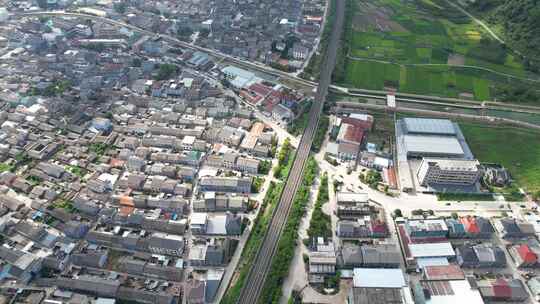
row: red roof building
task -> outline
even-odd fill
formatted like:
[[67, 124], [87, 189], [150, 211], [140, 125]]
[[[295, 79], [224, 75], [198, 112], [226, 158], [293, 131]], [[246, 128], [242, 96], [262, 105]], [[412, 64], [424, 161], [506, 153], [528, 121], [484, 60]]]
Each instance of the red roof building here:
[[337, 139], [338, 143], [347, 142], [355, 144], [359, 146], [363, 143], [368, 131], [371, 130], [373, 123], [372, 121], [356, 119], [356, 118], [345, 117], [341, 119], [341, 128]]
[[517, 251], [519, 255], [522, 260], [522, 262], [520, 266], [537, 264], [536, 263], [538, 259], [537, 255], [532, 251], [528, 245], [524, 244], [518, 246]]
[[248, 91], [249, 90], [258, 95], [264, 98], [265, 97], [272, 91], [272, 88], [271, 88], [260, 83], [254, 83], [248, 87]]
[[448, 265], [434, 266], [426, 266], [423, 268], [424, 274], [425, 279], [433, 281], [436, 280], [461, 280], [465, 279], [465, 275], [459, 265], [453, 264]]
[[462, 217], [460, 220], [464, 227], [467, 232], [471, 234], [476, 234], [480, 233], [480, 229], [477, 224], [476, 219], [477, 218], [470, 216], [466, 216], [468, 217]]
[[495, 298], [504, 299], [508, 299], [512, 297], [512, 290], [507, 281], [501, 278], [498, 278], [492, 285], [493, 289], [493, 293]]

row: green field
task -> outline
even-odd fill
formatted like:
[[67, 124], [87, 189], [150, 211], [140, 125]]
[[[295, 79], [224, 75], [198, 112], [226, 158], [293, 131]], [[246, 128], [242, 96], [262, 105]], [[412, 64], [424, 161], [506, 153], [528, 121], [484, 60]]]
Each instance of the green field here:
[[[377, 0], [369, 2], [362, 0], [355, 0], [355, 16], [347, 22], [346, 36], [348, 35], [346, 51], [345, 69], [333, 78], [340, 84], [346, 86], [379, 90], [389, 86], [403, 92], [457, 97], [461, 94], [471, 94], [476, 100], [486, 100], [493, 99], [497, 85], [513, 85], [517, 82], [527, 82], [517, 78], [539, 78], [525, 71], [522, 64], [505, 48], [466, 16], [447, 4], [444, 0], [419, 0], [406, 2], [398, 0]], [[531, 83], [539, 87], [540, 83]], [[492, 70], [492, 72], [480, 68]], [[518, 77], [513, 78], [506, 75]]]
[[540, 190], [540, 133], [507, 127], [495, 127], [491, 125], [480, 125], [468, 123], [461, 123], [460, 127], [473, 153], [481, 162], [494, 163], [498, 163], [506, 167], [510, 172], [517, 185], [526, 189], [527, 191], [532, 192]]

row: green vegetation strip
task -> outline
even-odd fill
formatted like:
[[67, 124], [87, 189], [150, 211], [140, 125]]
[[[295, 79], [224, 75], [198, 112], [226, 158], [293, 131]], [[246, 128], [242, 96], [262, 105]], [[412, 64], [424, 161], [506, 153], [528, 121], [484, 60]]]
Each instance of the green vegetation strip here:
[[294, 161], [294, 157], [291, 144], [289, 138], [286, 139], [278, 155], [278, 165], [274, 169], [274, 178], [282, 179], [288, 176], [288, 173]]
[[317, 131], [316, 131], [312, 146], [312, 150], [317, 153], [318, 152], [319, 152], [324, 141], [325, 136], [329, 126], [329, 118], [328, 116], [323, 114], [320, 119]]
[[322, 211], [322, 206], [329, 201], [328, 182], [328, 177], [325, 171], [321, 179], [319, 190], [317, 198], [312, 215], [307, 233], [310, 240], [316, 237], [332, 238], [331, 217]]
[[309, 105], [304, 108], [301, 115], [292, 121], [292, 123], [288, 125], [287, 131], [293, 135], [296, 136], [302, 134], [308, 123], [309, 117], [309, 109], [311, 106], [311, 102], [309, 102]]
[[294, 255], [294, 252], [297, 242], [298, 233], [297, 233], [300, 222], [305, 213], [307, 203], [309, 199], [310, 189], [314, 181], [318, 171], [318, 165], [314, 158], [310, 156], [305, 168], [302, 183], [299, 187], [294, 199], [284, 230], [279, 240], [278, 247], [275, 255], [272, 260], [271, 269], [265, 281], [265, 285], [262, 291], [260, 303], [278, 303], [281, 296], [283, 280], [287, 277], [290, 265]]
[[220, 304], [235, 304], [240, 296], [241, 290], [244, 285], [258, 250], [263, 242], [264, 235], [267, 230], [271, 220], [271, 216], [280, 198], [283, 187], [282, 183], [271, 182], [269, 188], [263, 201], [259, 213], [254, 221], [252, 230], [248, 240], [243, 250], [239, 265], [236, 271], [236, 280], [232, 282], [222, 300]]
[[6, 163], [0, 163], [0, 173], [7, 171], [13, 171], [15, 167], [12, 165], [10, 165]]
[[[236, 303], [239, 297], [250, 269], [256, 256], [257, 251], [261, 245], [265, 234], [268, 228], [274, 210], [280, 198], [283, 187], [283, 183], [279, 183], [271, 182], [261, 206], [259, 213], [254, 221], [252, 230], [248, 240], [243, 250], [239, 265], [236, 270], [236, 281], [234, 277], [232, 282], [222, 300], [220, 304]], [[294, 160], [294, 153], [289, 138], [286, 138], [277, 156], [278, 161], [278, 165], [274, 170], [274, 176], [282, 181], [286, 178]]]
[[438, 192], [437, 197], [439, 201], [494, 201], [494, 199], [492, 195], [488, 194], [481, 194], [453, 193], [439, 193]]

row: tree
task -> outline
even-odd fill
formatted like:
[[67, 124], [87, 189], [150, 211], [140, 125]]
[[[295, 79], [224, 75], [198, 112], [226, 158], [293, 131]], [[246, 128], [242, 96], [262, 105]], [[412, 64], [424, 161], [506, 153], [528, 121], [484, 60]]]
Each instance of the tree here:
[[117, 2], [119, 3], [114, 3], [113, 7], [116, 12], [120, 14], [124, 14], [125, 13], [127, 8], [127, 4], [124, 2]]
[[535, 201], [539, 201], [540, 199], [540, 190], [537, 191], [532, 194], [532, 199]]
[[142, 63], [141, 59], [136, 57], [132, 59], [132, 66], [135, 67], [141, 67]]
[[271, 162], [267, 160], [264, 160], [260, 162], [259, 167], [258, 173], [261, 174], [268, 174], [269, 171], [271, 167]]
[[402, 211], [399, 209], [395, 209], [393, 213], [394, 217], [403, 217]]
[[173, 75], [177, 73], [178, 69], [177, 65], [171, 64], [161, 64], [159, 67], [158, 72], [155, 78], [157, 80], [163, 80], [170, 79]]
[[193, 34], [193, 30], [191, 27], [185, 26], [180, 26], [177, 31], [177, 34], [181, 40], [184, 40], [188, 38]]
[[210, 32], [211, 31], [207, 29], [203, 29], [199, 32], [199, 36], [205, 38], [207, 38], [209, 36]]
[[47, 9], [47, 0], [37, 0], [37, 2], [38, 6], [42, 9]]

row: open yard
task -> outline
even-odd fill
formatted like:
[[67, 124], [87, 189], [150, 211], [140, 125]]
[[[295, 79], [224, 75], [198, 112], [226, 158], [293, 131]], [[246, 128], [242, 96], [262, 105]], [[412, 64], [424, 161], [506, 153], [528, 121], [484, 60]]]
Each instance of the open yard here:
[[497, 163], [501, 164], [507, 168], [516, 182], [518, 186], [525, 188], [529, 191], [535, 191], [540, 190], [540, 133], [532, 131], [518, 129], [507, 127], [495, 127], [491, 125], [481, 125], [469, 123], [461, 123], [460, 126], [471, 149], [475, 156], [482, 162]]
[[[396, 88], [403, 92], [438, 95], [451, 97], [470, 96], [478, 100], [488, 100], [493, 98], [495, 86], [501, 84], [512, 84], [518, 81], [527, 81], [508, 77], [510, 75], [521, 78], [538, 78], [538, 75], [532, 75], [525, 71], [521, 63], [503, 46], [467, 17], [449, 5], [443, 0], [415, 0], [411, 1], [391, 0], [376, 0], [367, 2], [363, 0], [356, 0], [355, 15], [348, 24], [348, 54], [345, 63], [344, 75], [339, 81], [342, 85], [370, 89]], [[538, 82], [534, 84], [540, 86]]]

